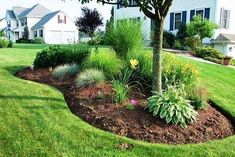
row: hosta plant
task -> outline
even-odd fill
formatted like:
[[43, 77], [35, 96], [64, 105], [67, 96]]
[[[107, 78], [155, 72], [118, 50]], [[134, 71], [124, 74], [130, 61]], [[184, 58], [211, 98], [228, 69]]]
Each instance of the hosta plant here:
[[180, 123], [181, 127], [185, 128], [187, 127], [187, 123], [191, 123], [195, 121], [198, 114], [190, 104], [190, 101], [186, 99], [186, 93], [184, 89], [184, 87], [176, 88], [173, 86], [168, 86], [165, 91], [164, 90], [162, 94], [158, 93], [154, 93], [154, 95], [149, 98], [148, 99], [148, 106], [147, 106], [150, 112], [156, 117], [160, 117], [160, 118], [165, 120], [167, 123], [171, 123], [176, 125]]

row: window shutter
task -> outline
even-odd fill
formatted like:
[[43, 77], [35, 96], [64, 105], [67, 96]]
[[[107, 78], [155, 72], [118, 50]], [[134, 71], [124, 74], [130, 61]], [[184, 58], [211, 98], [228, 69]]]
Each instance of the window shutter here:
[[58, 23], [60, 23], [60, 15], [58, 15]]
[[65, 15], [64, 18], [64, 22], [66, 25], [67, 20]]
[[220, 10], [220, 26], [222, 29], [223, 25], [223, 15], [224, 9], [222, 7]]
[[182, 21], [185, 25], [187, 21], [187, 11], [183, 11], [182, 14]]
[[174, 25], [174, 13], [170, 13], [170, 31], [173, 31]]
[[117, 9], [120, 9], [120, 3], [119, 5], [120, 0], [117, 0], [118, 4], [117, 5]]
[[205, 8], [205, 17], [204, 18], [209, 20], [210, 18], [210, 8]]
[[195, 16], [195, 10], [191, 10], [190, 13], [190, 21], [192, 21], [194, 16]]

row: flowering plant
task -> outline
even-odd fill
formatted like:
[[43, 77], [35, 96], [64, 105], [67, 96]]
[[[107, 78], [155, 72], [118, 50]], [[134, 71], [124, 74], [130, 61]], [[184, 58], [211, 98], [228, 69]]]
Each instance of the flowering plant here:
[[131, 68], [134, 69], [136, 69], [138, 64], [139, 64], [139, 61], [135, 59], [130, 59]]

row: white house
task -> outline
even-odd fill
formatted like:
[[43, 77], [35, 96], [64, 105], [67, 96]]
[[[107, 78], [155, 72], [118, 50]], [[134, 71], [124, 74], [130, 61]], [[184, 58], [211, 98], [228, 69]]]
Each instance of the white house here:
[[12, 10], [7, 10], [6, 13], [6, 17], [5, 19], [7, 23], [7, 29], [6, 34], [8, 38], [14, 42], [24, 36], [24, 32], [25, 28], [28, 28], [29, 34], [29, 39], [32, 40], [39, 37], [44, 39], [45, 43], [50, 44], [65, 44], [76, 43], [78, 40], [78, 30], [73, 21], [69, 18], [67, 14], [62, 11], [58, 11], [52, 12], [43, 6], [39, 4], [37, 4], [30, 8], [16, 7], [15, 8], [14, 6]]
[[[176, 34], [178, 26], [180, 22], [188, 23], [192, 20], [195, 15], [202, 15], [203, 18], [208, 19], [216, 24], [220, 27], [215, 31], [213, 38], [211, 39], [216, 39], [219, 36], [231, 36], [235, 35], [235, 20], [232, 20], [232, 17], [235, 18], [235, 9], [234, 0], [173, 0], [173, 3], [165, 20], [164, 29]], [[117, 20], [134, 18], [143, 21], [143, 31], [145, 35], [145, 39], [148, 43], [150, 40], [150, 34], [152, 30], [152, 23], [150, 19], [146, 17], [143, 13], [139, 11], [139, 8], [135, 7], [126, 7], [119, 5], [114, 7], [114, 20], [117, 21]], [[225, 43], [220, 41], [215, 41], [211, 42], [215, 44], [215, 48], [219, 48], [225, 55], [229, 55], [235, 57], [235, 45], [234, 41]], [[204, 39], [203, 42], [206, 43], [211, 43], [210, 39]], [[133, 0], [130, 1], [131, 4], [137, 3]]]

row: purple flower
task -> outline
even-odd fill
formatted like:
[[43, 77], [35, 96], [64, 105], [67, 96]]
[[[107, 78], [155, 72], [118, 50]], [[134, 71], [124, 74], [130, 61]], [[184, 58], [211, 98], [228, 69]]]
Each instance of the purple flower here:
[[131, 105], [136, 106], [138, 103], [139, 102], [135, 99], [131, 99], [130, 102]]

